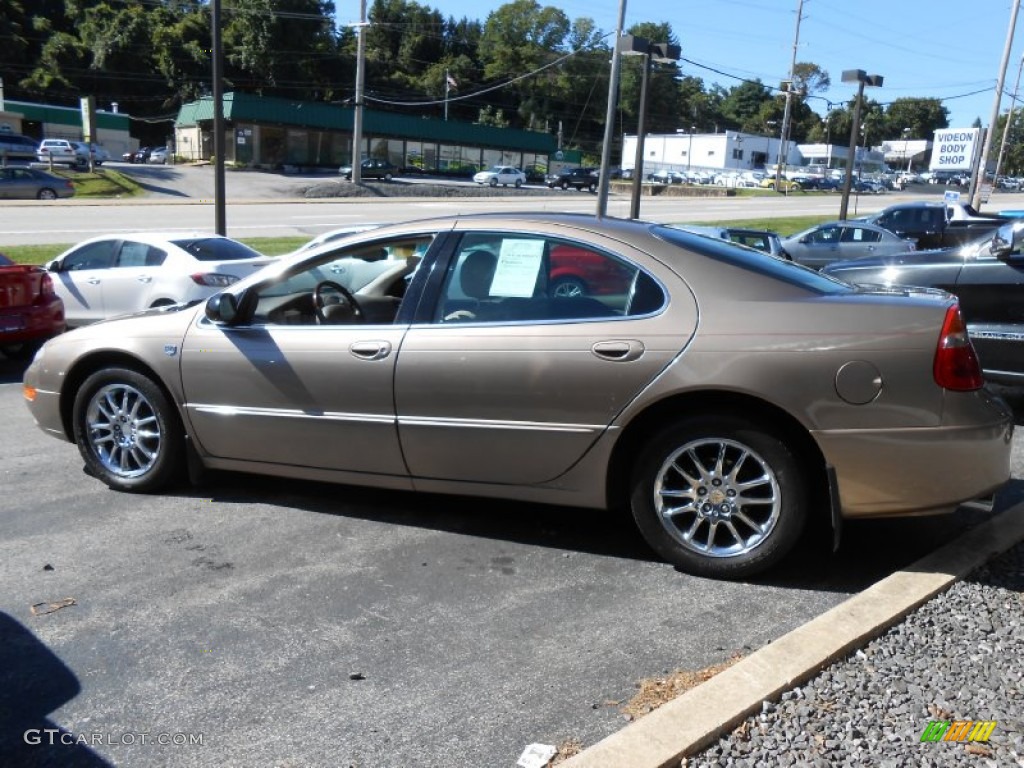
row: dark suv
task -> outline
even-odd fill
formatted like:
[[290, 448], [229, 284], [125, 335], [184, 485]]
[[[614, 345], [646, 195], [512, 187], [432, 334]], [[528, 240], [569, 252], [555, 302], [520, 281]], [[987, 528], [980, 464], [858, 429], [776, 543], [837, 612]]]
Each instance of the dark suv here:
[[592, 193], [596, 190], [598, 183], [598, 174], [597, 169], [586, 167], [581, 167], [564, 170], [560, 173], [548, 175], [545, 182], [549, 188], [560, 188], [564, 190], [571, 188], [581, 190], [586, 189]]
[[[365, 179], [369, 178], [382, 179], [386, 181], [391, 181], [398, 172], [398, 167], [386, 159], [374, 158], [370, 158], [362, 161], [361, 166], [361, 177]], [[344, 166], [338, 170], [347, 181], [352, 179], [353, 167], [349, 166]]]

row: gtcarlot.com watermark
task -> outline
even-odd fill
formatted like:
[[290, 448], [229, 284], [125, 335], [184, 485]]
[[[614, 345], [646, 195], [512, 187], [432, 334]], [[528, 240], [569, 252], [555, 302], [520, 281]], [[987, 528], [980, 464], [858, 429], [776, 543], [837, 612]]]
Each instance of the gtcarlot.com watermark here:
[[117, 734], [101, 732], [73, 733], [54, 728], [26, 730], [23, 735], [24, 742], [29, 745], [60, 745], [93, 747], [112, 746], [152, 745], [165, 746], [201, 746], [204, 742], [204, 733], [170, 732], [128, 732]]

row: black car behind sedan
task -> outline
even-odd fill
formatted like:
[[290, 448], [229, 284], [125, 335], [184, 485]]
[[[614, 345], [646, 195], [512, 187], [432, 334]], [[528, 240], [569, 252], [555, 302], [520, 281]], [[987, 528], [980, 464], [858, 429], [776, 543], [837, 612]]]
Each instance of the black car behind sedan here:
[[961, 309], [986, 378], [1002, 384], [1024, 386], [1024, 254], [1021, 249], [1024, 238], [1024, 220], [1016, 220], [979, 236], [976, 240], [956, 248], [909, 252], [889, 257], [869, 257], [834, 263], [825, 267], [822, 272], [849, 282], [892, 286], [909, 285], [943, 289], [959, 297]]

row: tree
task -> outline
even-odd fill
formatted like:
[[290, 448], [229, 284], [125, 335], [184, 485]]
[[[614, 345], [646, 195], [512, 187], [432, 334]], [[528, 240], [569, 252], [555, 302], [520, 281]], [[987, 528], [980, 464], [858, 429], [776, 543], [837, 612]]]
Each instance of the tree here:
[[[728, 90], [720, 105], [720, 113], [727, 127], [750, 133], [766, 133], [768, 128], [764, 114], [777, 112], [777, 105], [771, 104], [773, 98], [770, 89], [759, 80], [750, 81], [746, 80]], [[778, 120], [781, 121], [781, 111], [778, 111]]]
[[904, 129], [909, 128], [909, 139], [931, 139], [935, 130], [948, 127], [948, 112], [939, 99], [929, 98], [900, 98], [892, 102], [886, 110], [885, 129], [886, 138], [891, 140], [904, 137]]
[[557, 88], [552, 87], [558, 77], [556, 72], [539, 72], [542, 66], [550, 64], [565, 52], [565, 41], [570, 29], [568, 17], [559, 9], [549, 6], [542, 7], [534, 0], [515, 0], [501, 6], [490, 14], [485, 22], [479, 48], [485, 79], [493, 81], [504, 79], [515, 80], [514, 84], [502, 91], [503, 105], [507, 104], [512, 112], [517, 112], [520, 126], [534, 128], [543, 127], [557, 97]]

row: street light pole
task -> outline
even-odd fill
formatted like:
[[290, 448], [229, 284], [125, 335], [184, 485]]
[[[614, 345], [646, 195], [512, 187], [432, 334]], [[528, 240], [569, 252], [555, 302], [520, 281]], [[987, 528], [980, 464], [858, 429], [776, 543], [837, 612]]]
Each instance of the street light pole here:
[[687, 167], [688, 177], [687, 181], [689, 181], [689, 173], [691, 169], [692, 157], [692, 144], [695, 126], [691, 125], [690, 127], [688, 147], [687, 158]]
[[858, 143], [858, 130], [860, 126], [860, 115], [865, 84], [880, 87], [883, 82], [883, 77], [879, 75], [869, 75], [863, 70], [848, 70], [842, 72], [842, 82], [858, 82], [858, 87], [851, 127], [846, 171], [844, 179], [840, 211], [838, 217], [841, 221], [846, 219], [849, 203], [849, 198], [852, 186], [853, 167]]
[[647, 94], [648, 80], [652, 64], [652, 56], [649, 46], [647, 52], [643, 54], [640, 100], [632, 185], [632, 192], [630, 214], [631, 219], [639, 218], [641, 192], [643, 171], [645, 124], [647, 101]]
[[630, 214], [631, 219], [639, 218], [639, 213], [642, 181], [648, 82], [654, 61], [665, 63], [677, 61], [682, 53], [679, 46], [667, 43], [653, 44], [641, 37], [627, 34], [618, 39], [615, 56], [643, 56], [641, 86], [632, 186]]
[[907, 160], [907, 173], [911, 173], [912, 158], [909, 154], [909, 137], [912, 130], [909, 126], [903, 129], [903, 134], [905, 143], [904, 150], [904, 155]]

